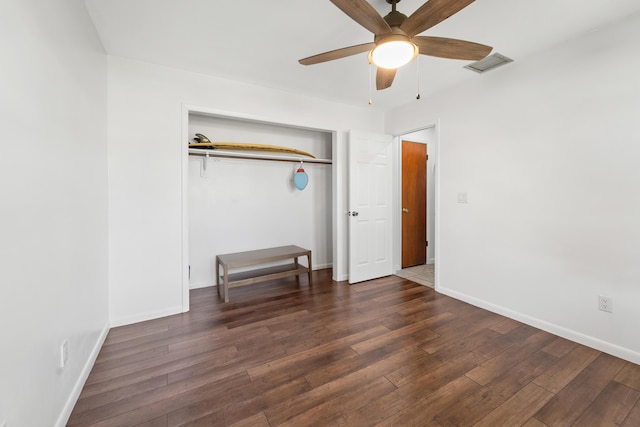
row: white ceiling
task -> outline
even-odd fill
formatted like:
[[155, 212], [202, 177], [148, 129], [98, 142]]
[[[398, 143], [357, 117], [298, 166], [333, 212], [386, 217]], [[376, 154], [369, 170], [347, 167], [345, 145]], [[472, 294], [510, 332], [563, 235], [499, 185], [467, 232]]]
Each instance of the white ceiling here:
[[[366, 53], [325, 63], [309, 66], [299, 65], [298, 59], [342, 47], [373, 41], [373, 35], [349, 18], [328, 0], [86, 0], [87, 6], [107, 53], [182, 69], [266, 86], [356, 105], [366, 106], [369, 95], [369, 67]], [[423, 33], [472, 41], [493, 46], [495, 51], [518, 61], [527, 56], [621, 19], [640, 10], [640, 2], [636, 0], [478, 0], [454, 16]], [[419, 63], [420, 92], [423, 99], [431, 94], [468, 79], [480, 79], [484, 76], [461, 68], [469, 62], [421, 56]], [[415, 101], [417, 84], [416, 61], [399, 70], [392, 87], [383, 91], [373, 91], [373, 108], [386, 110]], [[397, 9], [410, 16], [425, 0], [401, 0]], [[384, 0], [368, 0], [384, 17], [390, 10], [390, 5]]]

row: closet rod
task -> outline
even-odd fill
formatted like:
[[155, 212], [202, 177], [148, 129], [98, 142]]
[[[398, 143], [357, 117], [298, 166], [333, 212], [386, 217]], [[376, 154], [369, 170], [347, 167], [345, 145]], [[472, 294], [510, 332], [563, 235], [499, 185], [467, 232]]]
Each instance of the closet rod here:
[[304, 163], [309, 163], [332, 164], [332, 159], [323, 159], [303, 157], [282, 156], [263, 154], [248, 154], [236, 152], [225, 152], [214, 150], [189, 149], [189, 156], [200, 156], [205, 157], [205, 156], [221, 158], [232, 158], [249, 159], [275, 161], [299, 163], [302, 161]]

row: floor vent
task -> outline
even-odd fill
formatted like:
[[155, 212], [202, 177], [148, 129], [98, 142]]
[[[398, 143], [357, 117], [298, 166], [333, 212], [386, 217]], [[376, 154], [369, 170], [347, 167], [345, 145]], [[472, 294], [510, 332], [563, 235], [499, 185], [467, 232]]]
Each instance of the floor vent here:
[[488, 56], [481, 60], [472, 63], [463, 67], [478, 73], [483, 73], [491, 70], [508, 63], [513, 62], [513, 60], [498, 53], [495, 53]]

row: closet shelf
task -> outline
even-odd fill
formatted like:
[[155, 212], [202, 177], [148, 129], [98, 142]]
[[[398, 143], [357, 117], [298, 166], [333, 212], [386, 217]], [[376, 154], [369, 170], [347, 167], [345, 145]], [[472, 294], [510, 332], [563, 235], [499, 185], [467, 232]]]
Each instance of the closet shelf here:
[[249, 159], [260, 160], [275, 161], [299, 163], [301, 162], [306, 163], [333, 164], [331, 159], [323, 159], [298, 156], [276, 155], [236, 152], [205, 149], [196, 149], [190, 148], [188, 151], [190, 156], [197, 156], [217, 158], [228, 158]]

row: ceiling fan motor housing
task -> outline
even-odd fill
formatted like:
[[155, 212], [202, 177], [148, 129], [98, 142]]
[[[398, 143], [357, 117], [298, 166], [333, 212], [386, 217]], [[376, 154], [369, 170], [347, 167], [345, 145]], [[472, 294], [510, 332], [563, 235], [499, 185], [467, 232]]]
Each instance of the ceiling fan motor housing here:
[[392, 41], [405, 41], [411, 43], [411, 38], [402, 30], [398, 27], [392, 27], [392, 31], [389, 33], [377, 35], [374, 38], [374, 43], [378, 44], [387, 42]]
[[392, 28], [397, 27], [398, 27], [407, 19], [406, 15], [396, 10], [393, 10], [383, 18]]

